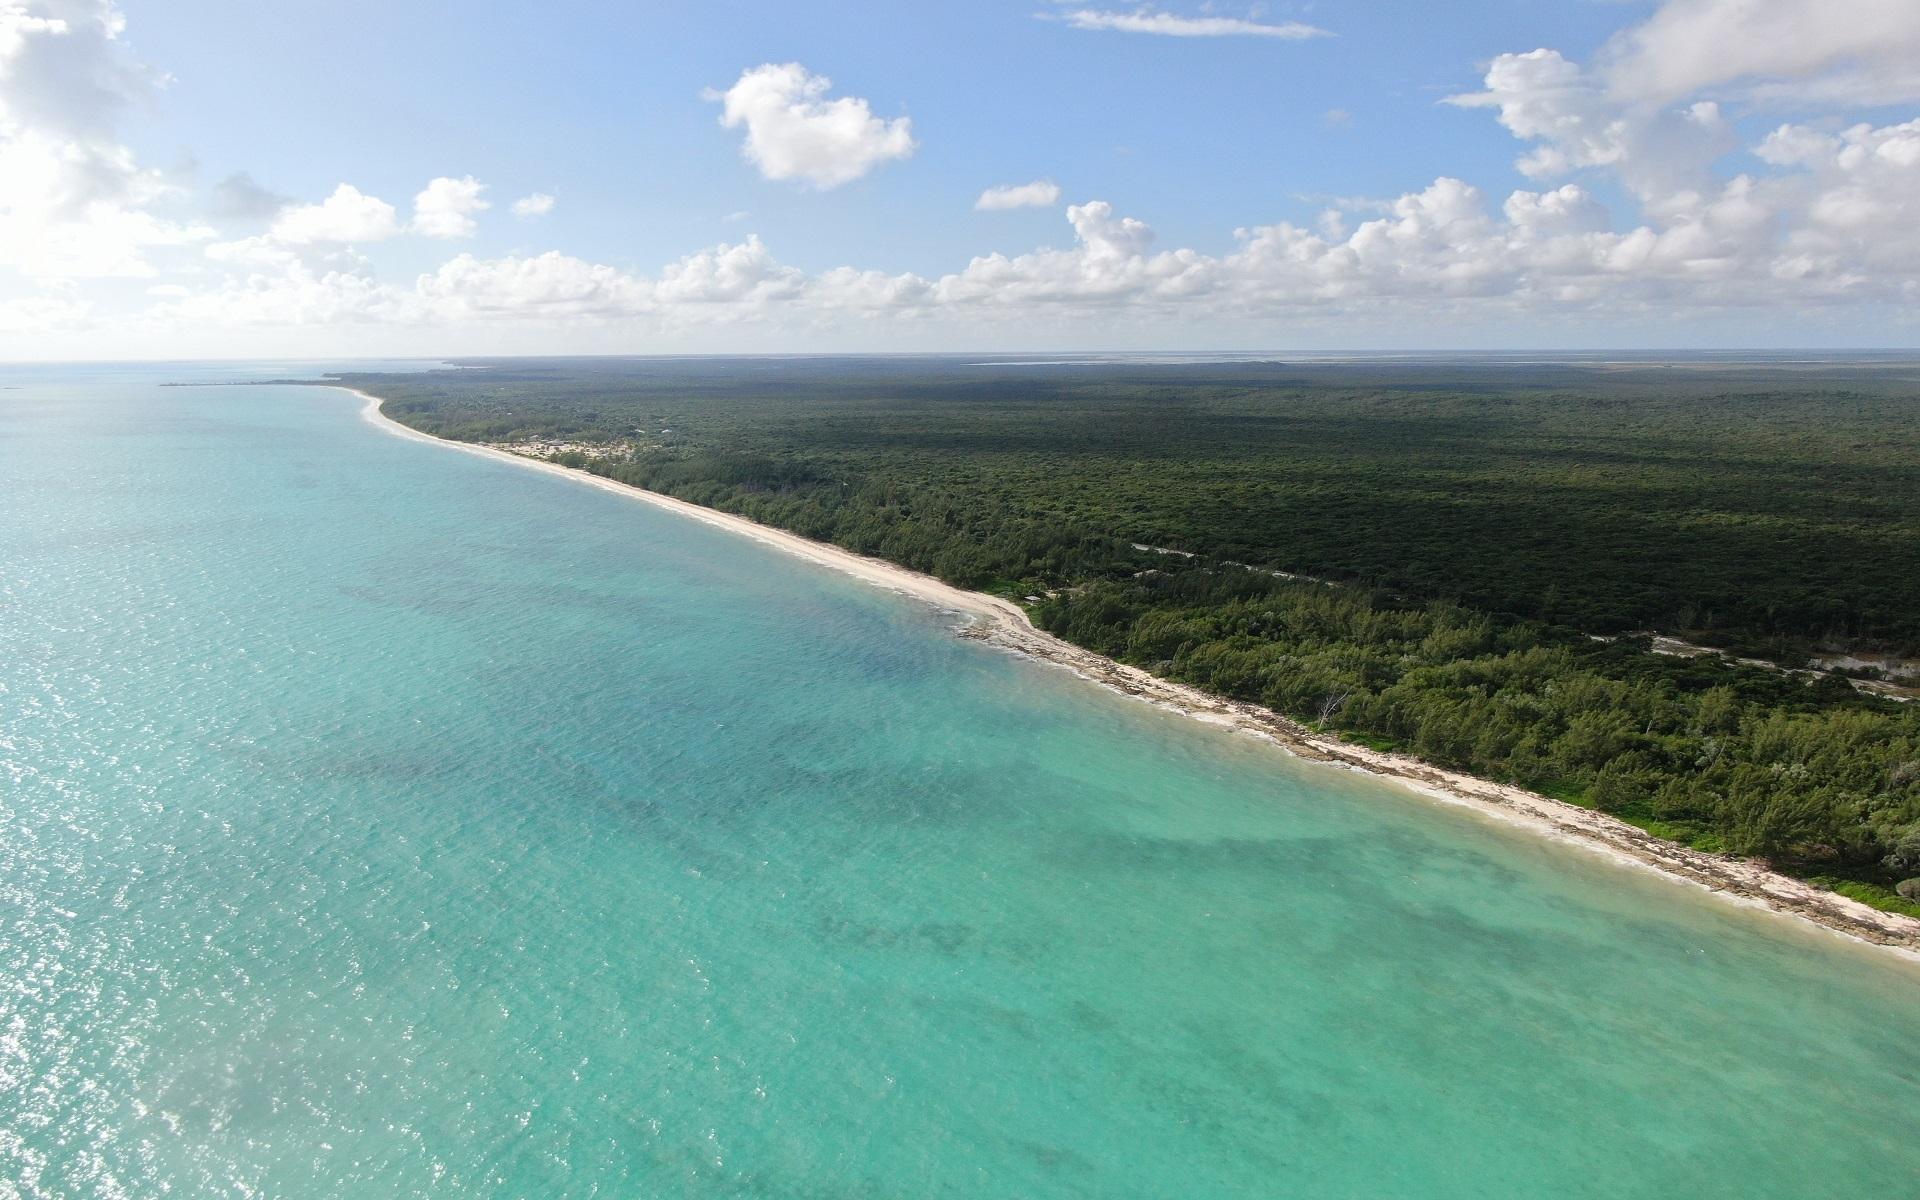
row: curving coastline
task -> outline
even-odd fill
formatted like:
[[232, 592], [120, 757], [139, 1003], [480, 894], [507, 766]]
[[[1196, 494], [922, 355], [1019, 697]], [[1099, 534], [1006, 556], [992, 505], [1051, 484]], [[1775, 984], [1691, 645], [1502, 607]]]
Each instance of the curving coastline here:
[[381, 412], [382, 399], [344, 385], [327, 384], [361, 399], [363, 419], [390, 434], [516, 464], [650, 503], [970, 618], [961, 635], [1070, 670], [1102, 686], [1206, 722], [1262, 737], [1299, 757], [1365, 772], [1425, 795], [1708, 890], [1733, 901], [1754, 905], [1920, 962], [1920, 920], [1881, 911], [1750, 862], [1702, 852], [1664, 840], [1614, 818], [1515, 787], [1436, 767], [1405, 755], [1377, 751], [1313, 731], [1271, 710], [1214, 696], [1090, 652], [1034, 627], [1020, 607], [1003, 599], [955, 587], [936, 578], [733, 515], [582, 471], [486, 446], [435, 437], [399, 423]]

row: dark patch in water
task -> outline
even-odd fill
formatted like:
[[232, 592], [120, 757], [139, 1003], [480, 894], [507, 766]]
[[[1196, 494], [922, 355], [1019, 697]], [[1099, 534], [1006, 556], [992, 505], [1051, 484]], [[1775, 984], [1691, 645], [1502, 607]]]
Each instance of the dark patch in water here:
[[855, 923], [823, 913], [815, 921], [816, 935], [821, 942], [865, 949], [889, 949], [900, 947], [928, 948], [947, 956], [957, 955], [973, 942], [978, 933], [976, 928], [961, 923], [931, 922], [902, 927]]

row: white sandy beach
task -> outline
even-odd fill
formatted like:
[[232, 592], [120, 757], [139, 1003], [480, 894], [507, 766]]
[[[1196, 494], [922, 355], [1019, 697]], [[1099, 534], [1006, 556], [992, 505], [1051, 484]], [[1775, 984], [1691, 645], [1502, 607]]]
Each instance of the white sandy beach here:
[[1035, 628], [1017, 604], [958, 588], [932, 577], [728, 514], [577, 470], [490, 447], [432, 437], [385, 417], [378, 397], [343, 387], [362, 400], [364, 419], [392, 434], [516, 464], [656, 505], [970, 618], [962, 634], [1064, 668], [1118, 692], [1272, 741], [1297, 756], [1366, 772], [1401, 784], [1422, 794], [1707, 889], [1723, 897], [1793, 917], [1920, 962], [1920, 920], [1882, 911], [1773, 871], [1758, 863], [1701, 852], [1658, 838], [1614, 818], [1530, 792], [1425, 764], [1408, 756], [1380, 752], [1314, 732], [1268, 709], [1218, 698], [1084, 650]]

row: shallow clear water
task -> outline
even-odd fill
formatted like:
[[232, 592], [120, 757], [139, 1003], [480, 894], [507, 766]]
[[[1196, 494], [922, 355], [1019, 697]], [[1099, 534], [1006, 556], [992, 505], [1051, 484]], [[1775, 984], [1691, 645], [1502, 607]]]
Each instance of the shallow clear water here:
[[0, 656], [0, 1196], [467, 1196], [1338, 1197], [1911, 1195], [1920, 1169], [1920, 973], [1867, 950], [1180, 719], [950, 635], [953, 619], [726, 534], [593, 489], [379, 433], [338, 390], [152, 386], [163, 378], [250, 377], [268, 368], [0, 368]]

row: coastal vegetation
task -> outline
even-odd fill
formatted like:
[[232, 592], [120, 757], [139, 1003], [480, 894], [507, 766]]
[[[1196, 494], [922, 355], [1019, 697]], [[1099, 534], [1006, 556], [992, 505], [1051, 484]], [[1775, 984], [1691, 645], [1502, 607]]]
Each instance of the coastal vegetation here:
[[953, 359], [509, 361], [420, 374], [346, 377], [385, 399], [388, 416], [440, 436], [527, 448], [560, 462], [1022, 600], [1039, 626], [1100, 653], [1360, 741], [1593, 807], [1694, 847], [1760, 857], [1879, 906], [1920, 914], [1895, 886], [1920, 873], [1920, 708], [1861, 693], [1844, 678], [1652, 652], [1651, 629], [1796, 667], [1817, 650], [1910, 656], [1920, 651], [1920, 400], [1901, 370], [1337, 364], [971, 365]]

